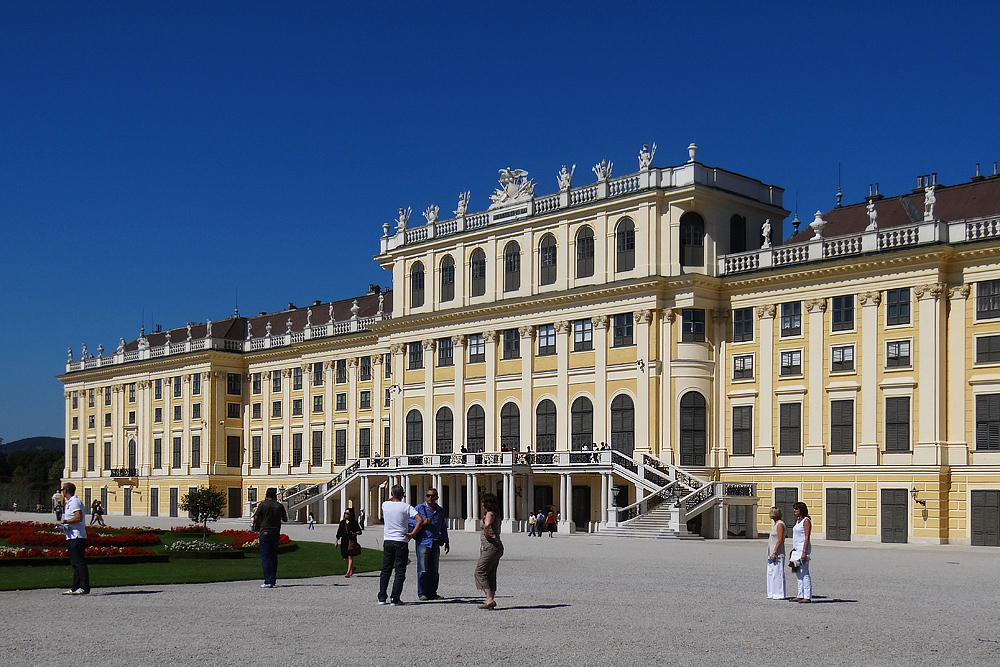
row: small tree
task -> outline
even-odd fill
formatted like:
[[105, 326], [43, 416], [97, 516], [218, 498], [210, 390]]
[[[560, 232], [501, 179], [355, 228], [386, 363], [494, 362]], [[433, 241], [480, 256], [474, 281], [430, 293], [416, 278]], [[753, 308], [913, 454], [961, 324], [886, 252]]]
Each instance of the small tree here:
[[203, 523], [203, 541], [207, 541], [207, 522], [216, 521], [222, 516], [226, 501], [226, 493], [208, 487], [198, 487], [182, 497], [180, 506], [182, 510], [187, 511], [196, 523]]

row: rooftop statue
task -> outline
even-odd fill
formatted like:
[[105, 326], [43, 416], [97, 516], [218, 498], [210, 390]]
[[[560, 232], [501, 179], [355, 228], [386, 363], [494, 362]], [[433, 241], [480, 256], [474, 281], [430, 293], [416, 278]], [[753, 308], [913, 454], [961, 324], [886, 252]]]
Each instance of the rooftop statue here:
[[611, 176], [613, 167], [613, 163], [606, 160], [603, 160], [592, 168], [599, 181], [607, 181]]
[[930, 221], [934, 220], [934, 209], [936, 202], [936, 197], [935, 190], [936, 186], [932, 184], [925, 187], [924, 212], [924, 221]]
[[430, 205], [427, 209], [423, 214], [423, 215], [427, 221], [427, 224], [432, 226], [438, 221], [439, 207], [436, 205]]
[[398, 209], [398, 217], [395, 221], [397, 224], [397, 231], [406, 231], [408, 220], [412, 212], [412, 208], [410, 207]]
[[651, 148], [649, 145], [644, 144], [638, 156], [640, 170], [648, 170], [651, 166], [656, 149], [656, 145], [654, 141]]
[[878, 229], [877, 214], [874, 199], [870, 199], [867, 205], [867, 211], [870, 222], [865, 231], [873, 231]]
[[125, 339], [120, 337], [118, 347], [116, 351], [116, 354], [123, 354], [125, 350], [126, 344]]
[[769, 219], [766, 219], [762, 226], [762, 236], [763, 238], [762, 249], [766, 249], [771, 248], [771, 239], [772, 229], [771, 224]]
[[457, 217], [461, 217], [467, 214], [470, 196], [470, 191], [465, 191], [467, 192], [460, 193], [458, 203], [457, 210], [453, 212]]
[[206, 321], [206, 338], [211, 338], [212, 336], [212, 322], [209, 318]]
[[524, 170], [507, 168], [499, 170], [500, 177], [499, 182], [502, 187], [495, 189], [494, 194], [489, 197], [494, 203], [489, 207], [491, 209], [511, 203], [533, 198], [535, 182], [528, 179], [528, 172]]
[[557, 176], [557, 179], [560, 192], [568, 191], [571, 188], [573, 176], [577, 165], [574, 164], [571, 169], [567, 169], [567, 165], [563, 165]]

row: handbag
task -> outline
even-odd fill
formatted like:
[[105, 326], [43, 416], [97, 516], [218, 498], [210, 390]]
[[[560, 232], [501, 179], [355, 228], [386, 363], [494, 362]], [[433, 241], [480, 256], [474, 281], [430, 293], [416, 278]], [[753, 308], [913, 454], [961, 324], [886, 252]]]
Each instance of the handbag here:
[[348, 544], [346, 552], [348, 557], [355, 557], [361, 555], [361, 547], [358, 541], [351, 539]]

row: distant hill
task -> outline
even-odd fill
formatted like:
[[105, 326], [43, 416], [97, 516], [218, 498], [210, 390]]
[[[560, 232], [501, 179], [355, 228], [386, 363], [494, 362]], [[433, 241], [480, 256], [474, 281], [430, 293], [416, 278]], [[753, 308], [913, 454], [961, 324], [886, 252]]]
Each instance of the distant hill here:
[[23, 450], [47, 450], [61, 452], [65, 451], [65, 442], [63, 438], [44, 436], [37, 436], [22, 439], [3, 444], [0, 448], [0, 450], [6, 453]]

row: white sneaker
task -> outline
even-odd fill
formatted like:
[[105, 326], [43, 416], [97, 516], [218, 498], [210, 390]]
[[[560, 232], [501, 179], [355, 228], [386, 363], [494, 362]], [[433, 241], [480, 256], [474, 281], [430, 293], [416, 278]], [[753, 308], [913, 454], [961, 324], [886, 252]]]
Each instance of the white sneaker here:
[[261, 584], [260, 588], [274, 588], [277, 586], [274, 584], [270, 584], [264, 583], [266, 584]]

